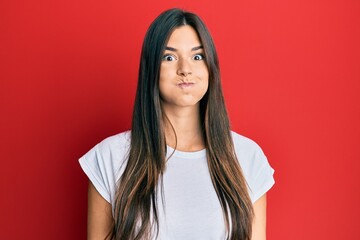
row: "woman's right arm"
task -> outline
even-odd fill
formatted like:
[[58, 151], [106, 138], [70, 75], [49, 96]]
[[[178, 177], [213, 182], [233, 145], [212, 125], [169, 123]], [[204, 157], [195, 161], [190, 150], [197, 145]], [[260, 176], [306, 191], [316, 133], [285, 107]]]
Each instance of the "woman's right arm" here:
[[112, 209], [111, 204], [104, 199], [98, 192], [95, 188], [93, 184], [89, 180], [88, 193], [88, 212], [87, 235], [87, 240], [96, 240], [100, 239], [108, 240], [112, 239], [112, 234], [114, 222], [112, 215]]

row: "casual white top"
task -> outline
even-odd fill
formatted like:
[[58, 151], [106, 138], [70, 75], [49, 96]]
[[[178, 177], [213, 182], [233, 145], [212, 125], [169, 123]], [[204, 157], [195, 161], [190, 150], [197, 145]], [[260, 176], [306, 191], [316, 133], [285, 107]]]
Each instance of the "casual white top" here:
[[[167, 163], [163, 178], [164, 206], [161, 200], [161, 196], [158, 197], [159, 231], [158, 239], [175, 239], [217, 240], [226, 238], [225, 225], [221, 206], [211, 181], [206, 158], [206, 149], [195, 152], [184, 152], [176, 150]], [[117, 183], [126, 165], [130, 143], [131, 132], [127, 131], [108, 138], [99, 143], [79, 160], [81, 167], [102, 197], [112, 205], [112, 209], [114, 214], [115, 195]], [[274, 183], [273, 175], [274, 171], [269, 164], [261, 148], [253, 141], [232, 131], [235, 152], [247, 183], [250, 196], [253, 203], [270, 189]], [[167, 156], [173, 153], [174, 149], [167, 147]]]

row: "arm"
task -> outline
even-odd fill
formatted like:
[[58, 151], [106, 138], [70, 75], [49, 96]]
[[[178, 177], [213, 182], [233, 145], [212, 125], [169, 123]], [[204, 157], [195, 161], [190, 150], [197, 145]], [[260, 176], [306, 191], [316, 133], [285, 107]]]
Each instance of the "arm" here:
[[113, 225], [112, 209], [110, 204], [99, 194], [91, 182], [89, 182], [88, 193], [88, 212], [87, 235], [87, 239], [90, 240], [97, 239], [101, 239], [110, 240], [112, 235], [111, 236]]
[[254, 218], [252, 228], [252, 240], [266, 240], [266, 194], [265, 194], [257, 200], [253, 205], [254, 213]]

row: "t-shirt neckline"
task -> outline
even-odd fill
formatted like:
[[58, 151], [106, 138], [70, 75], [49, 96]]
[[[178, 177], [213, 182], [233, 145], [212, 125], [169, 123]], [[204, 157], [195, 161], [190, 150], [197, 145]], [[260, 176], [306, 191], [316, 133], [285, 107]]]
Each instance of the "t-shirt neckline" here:
[[206, 150], [205, 148], [201, 150], [192, 152], [186, 152], [177, 150], [176, 149], [174, 153], [174, 148], [171, 147], [167, 145], [167, 157], [171, 155], [175, 157], [189, 159], [195, 159], [202, 158], [206, 157]]

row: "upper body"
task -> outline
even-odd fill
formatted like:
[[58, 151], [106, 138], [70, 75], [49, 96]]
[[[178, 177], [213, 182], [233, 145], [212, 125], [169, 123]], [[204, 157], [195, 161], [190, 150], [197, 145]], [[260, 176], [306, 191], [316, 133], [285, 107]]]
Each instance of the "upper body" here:
[[[167, 157], [172, 156], [168, 159], [166, 170], [163, 177], [163, 185], [159, 184], [163, 191], [164, 202], [163, 204], [160, 192], [158, 197], [160, 221], [159, 239], [225, 239], [225, 229], [221, 207], [211, 182], [206, 159], [206, 149], [193, 152], [186, 152], [175, 150], [167, 146]], [[112, 218], [114, 210], [116, 185], [126, 164], [128, 151], [130, 146], [131, 131], [127, 131], [106, 139], [98, 144], [80, 159], [81, 166], [96, 190], [95, 194], [100, 195], [100, 199], [107, 205], [107, 216]], [[236, 154], [247, 182], [251, 200], [255, 204], [260, 201], [264, 205], [264, 196], [274, 183], [273, 175], [274, 171], [270, 166], [261, 148], [253, 141], [236, 133], [232, 133]]]
[[147, 238], [172, 239], [223, 239], [264, 240], [266, 236], [266, 192], [273, 184], [273, 171], [261, 149], [252, 141], [230, 131], [230, 126], [222, 92], [217, 55], [211, 36], [205, 25], [197, 15], [177, 9], [172, 9], [162, 13], [150, 26], [144, 40], [141, 56], [138, 84], [133, 113], [131, 136], [130, 131], [117, 135], [102, 142], [80, 159], [80, 163], [90, 180], [88, 202], [88, 239], [142, 239]]

